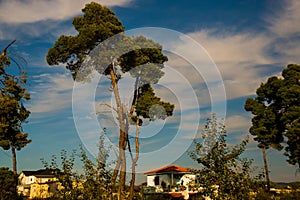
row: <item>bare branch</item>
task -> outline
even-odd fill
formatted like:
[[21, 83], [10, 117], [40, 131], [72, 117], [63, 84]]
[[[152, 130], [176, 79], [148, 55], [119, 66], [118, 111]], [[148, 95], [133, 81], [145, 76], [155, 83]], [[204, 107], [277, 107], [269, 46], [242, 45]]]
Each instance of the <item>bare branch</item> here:
[[14, 40], [5, 47], [2, 52], [1, 56], [5, 57], [6, 55], [7, 50], [12, 44], [16, 42], [16, 39]]

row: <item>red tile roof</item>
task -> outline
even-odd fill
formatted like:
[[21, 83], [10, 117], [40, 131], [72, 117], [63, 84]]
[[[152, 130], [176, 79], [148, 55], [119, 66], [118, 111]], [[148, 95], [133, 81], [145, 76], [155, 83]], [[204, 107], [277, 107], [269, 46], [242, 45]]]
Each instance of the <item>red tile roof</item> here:
[[181, 167], [179, 166], [174, 165], [170, 166], [167, 166], [154, 170], [143, 173], [147, 175], [154, 174], [163, 173], [178, 172], [192, 172], [192, 171], [186, 168]]

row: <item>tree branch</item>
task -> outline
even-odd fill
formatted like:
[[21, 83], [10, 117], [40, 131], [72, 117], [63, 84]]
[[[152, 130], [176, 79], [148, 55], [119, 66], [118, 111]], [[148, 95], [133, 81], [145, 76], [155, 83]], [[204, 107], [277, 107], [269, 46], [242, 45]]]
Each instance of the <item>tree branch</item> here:
[[2, 52], [1, 56], [4, 57], [6, 56], [7, 49], [14, 43], [16, 42], [16, 39], [14, 40], [5, 47]]

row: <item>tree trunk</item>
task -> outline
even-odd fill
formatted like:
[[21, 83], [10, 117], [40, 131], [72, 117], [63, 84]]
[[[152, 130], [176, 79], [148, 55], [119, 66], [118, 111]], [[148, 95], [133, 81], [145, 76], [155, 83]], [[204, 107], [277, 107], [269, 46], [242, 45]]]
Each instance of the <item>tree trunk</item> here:
[[11, 145], [12, 158], [13, 166], [14, 183], [14, 190], [17, 191], [18, 178], [17, 173], [17, 164], [16, 153], [15, 146], [13, 145]]
[[266, 155], [266, 149], [264, 146], [262, 149], [263, 154], [263, 158], [265, 171], [266, 177], [267, 191], [270, 191], [270, 181], [268, 167]]
[[120, 149], [119, 147], [121, 163], [119, 179], [118, 197], [119, 200], [121, 200], [125, 199], [125, 191], [126, 173], [126, 162], [125, 151], [127, 143], [127, 139], [126, 134], [124, 131], [125, 130], [121, 130], [120, 139]]
[[119, 93], [116, 77], [113, 64], [112, 63], [110, 70], [111, 83], [112, 85], [117, 107], [117, 111], [120, 131], [119, 144], [119, 151], [118, 160], [114, 170], [113, 177], [111, 181], [111, 186], [114, 187], [116, 182], [116, 178], [118, 174], [119, 170], [120, 172], [119, 178], [118, 199], [123, 199], [122, 197], [124, 193], [126, 177], [126, 159], [125, 154], [126, 144], [127, 140], [126, 139], [127, 134], [125, 131], [125, 126], [123, 114], [124, 114], [122, 105]]
[[135, 172], [137, 162], [139, 157], [139, 119], [137, 116], [136, 127], [136, 131], [135, 144], [136, 154], [134, 159], [132, 159], [132, 178], [130, 183], [129, 196], [129, 200], [132, 200], [134, 196], [134, 190], [135, 180], [136, 170]]
[[114, 186], [118, 175], [121, 162], [120, 155], [118, 155], [118, 159], [115, 167], [114, 170], [111, 180], [111, 185]]

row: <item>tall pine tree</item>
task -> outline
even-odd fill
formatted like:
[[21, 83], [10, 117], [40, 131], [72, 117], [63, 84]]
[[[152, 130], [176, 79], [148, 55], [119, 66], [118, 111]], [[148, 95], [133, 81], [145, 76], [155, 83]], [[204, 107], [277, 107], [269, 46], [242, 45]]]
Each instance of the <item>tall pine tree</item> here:
[[[21, 74], [15, 75], [7, 73], [7, 69], [11, 64], [11, 60], [7, 53], [8, 47], [16, 41], [12, 41], [3, 51], [0, 57], [0, 146], [5, 150], [11, 150], [12, 155], [13, 167], [13, 171], [15, 179], [15, 184], [17, 184], [17, 161], [16, 150], [20, 150], [32, 141], [26, 137], [29, 135], [23, 131], [22, 126], [24, 122], [25, 124], [28, 117], [29, 117], [30, 111], [25, 108], [24, 101], [30, 100], [30, 96], [27, 92], [25, 87], [26, 81], [26, 76], [25, 72], [21, 72]], [[18, 63], [15, 64], [19, 65]]]
[[253, 114], [252, 123], [252, 127], [250, 128], [250, 132], [258, 143], [258, 147], [262, 149], [268, 190], [270, 186], [268, 174], [268, 168], [266, 156], [266, 149], [272, 147], [279, 150], [283, 148], [281, 144], [284, 140], [285, 135], [287, 139], [287, 146], [285, 149], [285, 153], [288, 157], [288, 162], [291, 164], [300, 166], [300, 131], [299, 133], [300, 115], [300, 66], [295, 64], [289, 64], [282, 72], [282, 77], [275, 77], [275, 76], [268, 78], [267, 83], [262, 83], [256, 91], [257, 96], [254, 98], [247, 98], [245, 105], [245, 110], [249, 111]]
[[[79, 81], [85, 81], [90, 73], [94, 70], [105, 76], [110, 80], [112, 92], [115, 99], [118, 126], [119, 126], [119, 145], [118, 159], [115, 166], [111, 184], [114, 187], [119, 176], [118, 193], [118, 199], [124, 199], [125, 184], [126, 178], [126, 158], [125, 153], [127, 146], [132, 156], [129, 136], [128, 138], [129, 129], [131, 124], [136, 124], [136, 147], [138, 147], [138, 127], [142, 117], [149, 118], [144, 113], [149, 112], [150, 106], [156, 104], [166, 110], [167, 115], [157, 117], [163, 119], [172, 114], [174, 106], [164, 102], [155, 96], [154, 90], [151, 85], [157, 83], [164, 74], [162, 70], [167, 57], [163, 55], [161, 46], [151, 40], [141, 36], [131, 37], [126, 36], [123, 32], [124, 28], [121, 23], [112, 11], [108, 8], [93, 2], [86, 5], [83, 11], [83, 16], [75, 17], [73, 21], [73, 25], [78, 32], [77, 36], [66, 36], [62, 35], [48, 52], [47, 57], [47, 61], [49, 65], [66, 64], [66, 68], [72, 72], [74, 80]], [[122, 102], [119, 89], [120, 79], [127, 73], [135, 80], [135, 84], [133, 88], [133, 97], [131, 103]], [[146, 96], [146, 89], [148, 92], [146, 102], [137, 103], [139, 99]], [[137, 157], [132, 158], [133, 163], [137, 163]], [[134, 176], [131, 183], [131, 189], [134, 184]], [[132, 191], [130, 197], [133, 198]], [[136, 109], [137, 105], [141, 107]], [[135, 173], [133, 169], [133, 177]]]

